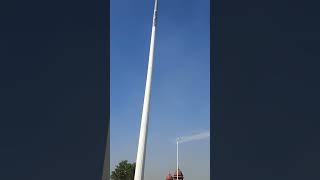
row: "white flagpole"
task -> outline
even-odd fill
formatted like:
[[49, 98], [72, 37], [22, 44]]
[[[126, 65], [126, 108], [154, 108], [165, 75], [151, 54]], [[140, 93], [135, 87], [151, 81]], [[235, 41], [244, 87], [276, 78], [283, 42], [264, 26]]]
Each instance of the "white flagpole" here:
[[177, 172], [176, 170], [177, 174], [176, 176], [177, 180], [178, 180], [178, 172], [179, 166], [179, 162], [178, 159], [179, 161], [178, 156], [179, 158], [178, 154], [178, 150], [179, 138], [177, 141]]
[[156, 29], [157, 11], [157, 4], [158, 6], [157, 0], [155, 0], [152, 29], [150, 46], [149, 59], [147, 77], [145, 91], [144, 101], [142, 114], [140, 131], [138, 149], [136, 163], [135, 173], [134, 180], [143, 180], [144, 178], [144, 169], [145, 157], [146, 145], [148, 129], [149, 106], [150, 98], [150, 94], [152, 75], [153, 63], [154, 53], [154, 49], [155, 33]]

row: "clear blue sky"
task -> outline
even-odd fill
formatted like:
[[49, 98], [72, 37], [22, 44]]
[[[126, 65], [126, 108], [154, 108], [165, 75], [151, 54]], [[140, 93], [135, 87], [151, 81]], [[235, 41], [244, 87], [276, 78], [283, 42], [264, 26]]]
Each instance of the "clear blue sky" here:
[[[154, 68], [151, 94], [149, 128], [146, 159], [145, 179], [164, 179], [167, 173], [175, 170], [176, 147], [173, 141], [177, 136], [189, 135], [209, 129], [210, 122], [209, 99], [210, 62], [209, 19], [210, 10], [209, 6], [210, 0], [159, 0], [158, 19], [155, 46]], [[111, 0], [111, 103], [111, 171], [120, 160], [135, 161], [136, 156], [143, 100], [148, 60], [153, 8], [154, 0], [140, 0], [136, 1], [128, 0]], [[210, 155], [209, 148], [209, 139], [192, 142], [181, 145], [181, 168], [187, 179], [198, 179], [209, 180], [209, 159]]]

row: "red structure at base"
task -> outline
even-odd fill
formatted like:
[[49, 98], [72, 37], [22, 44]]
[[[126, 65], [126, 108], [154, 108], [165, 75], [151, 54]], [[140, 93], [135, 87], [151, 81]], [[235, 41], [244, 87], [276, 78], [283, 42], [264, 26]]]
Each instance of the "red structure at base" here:
[[177, 173], [177, 171], [175, 171], [172, 176], [170, 173], [166, 176], [166, 180], [183, 180], [184, 178], [184, 177], [182, 172], [179, 168]]
[[173, 178], [170, 173], [166, 176], [166, 180], [173, 180]]

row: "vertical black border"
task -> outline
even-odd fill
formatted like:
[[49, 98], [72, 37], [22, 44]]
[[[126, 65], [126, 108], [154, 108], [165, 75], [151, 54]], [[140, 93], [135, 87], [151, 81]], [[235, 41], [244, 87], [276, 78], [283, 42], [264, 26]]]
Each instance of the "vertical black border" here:
[[65, 0], [49, 1], [33, 0], [27, 1], [19, 0], [1, 2], [0, 11], [1, 26], [0, 31], [0, 159], [0, 179], [31, 179], [36, 180], [43, 179], [47, 180], [56, 179], [72, 179], [109, 180], [110, 162], [109, 126], [110, 118], [110, 6], [110, 0], [95, 0], [91, 1], [79, 0], [63, 1]]
[[214, 55], [214, 46], [215, 48], [214, 39], [214, 2], [216, 1], [211, 0], [210, 3], [210, 138], [210, 179], [213, 179], [214, 169], [214, 163], [215, 152], [214, 147], [215, 137], [215, 112], [214, 114], [215, 104], [214, 102], [215, 98], [215, 81], [215, 76]]
[[245, 0], [241, 1], [231, 0], [212, 0], [211, 5], [210, 31], [211, 67], [210, 82], [211, 120], [210, 163], [211, 179], [219, 180], [244, 179], [250, 180], [261, 179], [286, 180], [319, 179], [320, 175], [319, 167], [320, 157], [319, 104], [320, 100], [319, 63], [320, 26], [317, 22], [320, 16], [318, 1], [277, 1], [273, 0], [263, 1]]

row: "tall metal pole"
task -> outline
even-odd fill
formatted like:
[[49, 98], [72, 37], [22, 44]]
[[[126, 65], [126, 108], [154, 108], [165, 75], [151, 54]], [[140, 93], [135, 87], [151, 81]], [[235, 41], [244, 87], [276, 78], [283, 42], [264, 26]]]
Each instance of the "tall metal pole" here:
[[145, 157], [146, 145], [148, 129], [149, 106], [150, 98], [150, 94], [152, 75], [153, 64], [154, 54], [154, 50], [155, 32], [156, 28], [157, 12], [157, 4], [158, 6], [157, 0], [155, 0], [152, 29], [150, 46], [149, 59], [147, 75], [145, 91], [144, 101], [142, 114], [140, 131], [138, 148], [137, 155], [135, 173], [134, 180], [143, 180], [144, 178], [144, 171]]
[[179, 166], [179, 162], [178, 159], [179, 161], [178, 156], [179, 158], [178, 153], [178, 146], [179, 140], [177, 140], [177, 171], [176, 169], [177, 174], [177, 176], [176, 174], [177, 180], [178, 180], [178, 172]]

